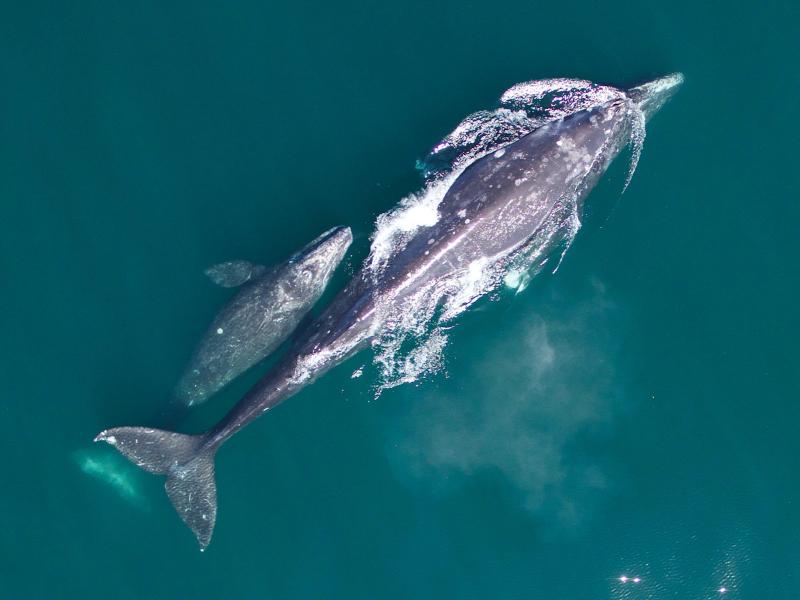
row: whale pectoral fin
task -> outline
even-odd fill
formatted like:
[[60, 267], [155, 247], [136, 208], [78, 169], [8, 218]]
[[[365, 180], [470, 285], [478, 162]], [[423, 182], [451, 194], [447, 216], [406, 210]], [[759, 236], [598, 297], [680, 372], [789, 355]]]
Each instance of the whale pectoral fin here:
[[204, 273], [216, 284], [227, 288], [239, 286], [261, 275], [266, 271], [266, 267], [243, 260], [236, 260], [215, 265], [207, 269]]

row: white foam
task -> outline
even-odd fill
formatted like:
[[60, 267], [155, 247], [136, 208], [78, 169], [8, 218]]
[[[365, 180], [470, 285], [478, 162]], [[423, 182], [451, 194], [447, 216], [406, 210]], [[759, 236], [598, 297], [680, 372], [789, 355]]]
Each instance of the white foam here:
[[634, 174], [640, 158], [646, 134], [646, 115], [643, 109], [635, 105], [630, 108], [631, 122], [631, 156], [629, 168], [625, 183], [623, 189], [624, 193], [631, 181]]
[[435, 225], [439, 218], [438, 206], [458, 174], [453, 175], [431, 184], [419, 192], [410, 195], [402, 199], [397, 207], [378, 216], [372, 239], [369, 261], [373, 271], [380, 271], [390, 257], [400, 251], [419, 228]]

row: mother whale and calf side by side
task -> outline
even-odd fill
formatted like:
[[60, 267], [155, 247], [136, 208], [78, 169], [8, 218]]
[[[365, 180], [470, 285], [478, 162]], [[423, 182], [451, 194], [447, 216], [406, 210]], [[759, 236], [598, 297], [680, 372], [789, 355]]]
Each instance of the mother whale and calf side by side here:
[[210, 543], [217, 512], [214, 457], [219, 447], [240, 429], [356, 353], [387, 338], [396, 339], [411, 329], [433, 331], [449, 323], [477, 300], [499, 287], [510, 273], [536, 273], [552, 255], [564, 252], [580, 227], [587, 196], [614, 158], [629, 144], [633, 146], [629, 180], [641, 152], [645, 122], [662, 107], [682, 83], [682, 75], [674, 74], [625, 90], [578, 80], [559, 79], [518, 84], [502, 95], [500, 109], [472, 114], [433, 150], [422, 166], [427, 180], [425, 193], [415, 196], [415, 210], [422, 206], [429, 216], [412, 226], [396, 226], [408, 212], [408, 204], [379, 217], [370, 254], [361, 268], [316, 319], [300, 330], [293, 346], [217, 425], [201, 435], [189, 435], [141, 427], [118, 427], [101, 432], [95, 439], [112, 445], [134, 463], [149, 472], [166, 475], [166, 490], [179, 515], [194, 533], [202, 550]]

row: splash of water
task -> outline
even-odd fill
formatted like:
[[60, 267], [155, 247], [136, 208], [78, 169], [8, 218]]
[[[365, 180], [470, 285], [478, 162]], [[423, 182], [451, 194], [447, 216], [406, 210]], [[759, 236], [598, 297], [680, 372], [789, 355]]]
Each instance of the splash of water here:
[[645, 112], [640, 108], [634, 105], [629, 110], [631, 127], [630, 142], [632, 148], [629, 169], [623, 189], [623, 193], [627, 188], [631, 181], [639, 161], [643, 147], [646, 134], [646, 130], [645, 126], [646, 118]]
[[377, 216], [375, 230], [372, 236], [370, 254], [368, 258], [370, 269], [375, 273], [382, 272], [390, 258], [400, 252], [418, 229], [434, 225], [438, 220], [438, 206], [452, 184], [463, 169], [457, 171], [436, 181], [432, 181], [421, 190], [404, 198], [392, 210]]

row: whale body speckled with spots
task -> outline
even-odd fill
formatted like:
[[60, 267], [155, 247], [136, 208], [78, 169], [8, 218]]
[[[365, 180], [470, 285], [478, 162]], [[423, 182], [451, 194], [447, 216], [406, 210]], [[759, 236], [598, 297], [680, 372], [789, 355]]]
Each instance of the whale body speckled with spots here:
[[543, 257], [557, 247], [566, 235], [561, 225], [582, 217], [585, 198], [614, 158], [632, 140], [642, 140], [644, 120], [661, 107], [683, 81], [680, 75], [671, 75], [626, 91], [617, 90], [603, 101], [544, 124], [525, 135], [474, 160], [455, 177], [438, 205], [436, 222], [418, 228], [399, 250], [387, 256], [377, 269], [371, 256], [320, 316], [301, 332], [293, 347], [213, 429], [196, 436], [138, 427], [123, 427], [103, 431], [96, 439], [108, 442], [144, 470], [167, 475], [166, 490], [181, 518], [193, 531], [202, 549], [209, 543], [215, 523], [217, 503], [213, 460], [218, 448], [236, 432], [378, 338], [385, 329], [415, 305], [408, 300], [431, 294], [434, 306], [450, 301], [488, 273], [488, 278], [463, 302], [467, 304], [476, 296], [495, 289], [505, 269]]
[[322, 234], [283, 263], [272, 268], [252, 264], [245, 261], [234, 261], [213, 266], [205, 272], [214, 282], [224, 287], [241, 287], [238, 292], [216, 316], [198, 345], [175, 391], [175, 398], [187, 405], [200, 404], [236, 377], [271, 353], [290, 336], [302, 319], [319, 299], [352, 242], [352, 233], [348, 227], [336, 227]]

